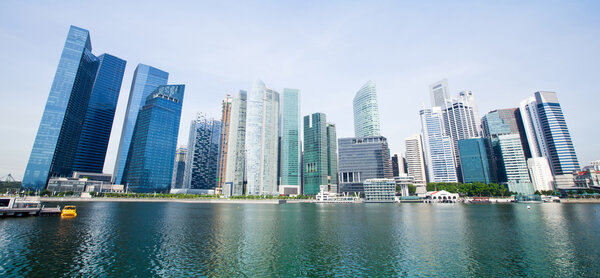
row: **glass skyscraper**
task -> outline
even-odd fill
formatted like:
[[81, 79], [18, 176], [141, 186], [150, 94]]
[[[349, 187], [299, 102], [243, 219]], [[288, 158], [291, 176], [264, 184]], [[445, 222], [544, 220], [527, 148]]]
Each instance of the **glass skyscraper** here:
[[468, 183], [479, 182], [488, 184], [492, 182], [492, 178], [490, 168], [490, 157], [487, 152], [486, 141], [482, 138], [473, 138], [471, 139], [463, 139], [458, 141], [461, 164], [464, 183]]
[[555, 92], [536, 92], [535, 96], [537, 107], [537, 111], [539, 118], [539, 123], [548, 156], [549, 164], [554, 175], [568, 174], [580, 169], [578, 160], [566, 122], [563, 112]]
[[278, 195], [278, 190], [277, 186], [279, 139], [279, 93], [266, 87], [262, 81], [256, 81], [251, 91], [248, 96], [247, 104], [246, 125], [246, 140], [245, 144], [246, 154], [247, 195]]
[[281, 127], [281, 149], [280, 158], [281, 185], [286, 185], [301, 186], [301, 156], [300, 123], [300, 90], [284, 88], [282, 96]]
[[322, 185], [328, 185], [328, 150], [326, 114], [322, 113], [315, 113], [304, 117], [304, 135], [303, 178], [304, 182], [303, 187], [303, 194], [308, 195], [315, 195], [319, 193], [320, 187]]
[[[383, 178], [392, 178], [393, 173], [389, 161], [389, 150], [387, 140], [384, 136], [370, 136], [372, 137], [348, 138], [342, 138], [338, 139], [339, 164], [339, 180], [340, 192], [351, 192], [356, 191], [351, 188], [358, 184], [362, 184], [366, 179]], [[358, 191], [362, 191], [360, 188]]]
[[98, 57], [99, 61], [99, 66], [92, 90], [86, 115], [84, 119], [81, 135], [74, 161], [73, 167], [73, 171], [102, 173], [117, 103], [121, 87], [126, 61], [108, 54], [103, 54]]
[[356, 94], [353, 100], [354, 126], [355, 136], [356, 137], [380, 136], [380, 124], [379, 113], [375, 83], [374, 81], [368, 81]]
[[458, 182], [455, 164], [455, 159], [452, 139], [448, 136], [444, 135], [444, 130], [442, 116], [442, 112], [440, 107], [432, 107], [434, 108], [422, 109], [420, 113], [422, 129], [423, 147], [426, 160], [426, 164], [428, 177], [428, 182]]
[[[189, 135], [188, 148], [188, 153], [186, 163], [186, 170], [184, 176], [183, 188], [190, 189], [213, 190], [218, 186], [217, 176], [218, 170], [219, 145], [221, 137], [221, 122], [213, 119], [208, 118], [205, 114], [199, 113], [196, 119], [191, 122]], [[202, 193], [208, 194], [208, 191]]]
[[[117, 80], [113, 83], [107, 85], [107, 79], [110, 75], [116, 79], [122, 79], [122, 70], [119, 66], [111, 67], [107, 61], [98, 75], [98, 68], [101, 61], [91, 53], [92, 49], [88, 30], [71, 25], [68, 34], [49, 94], [22, 183], [23, 188], [35, 190], [43, 189], [50, 177], [63, 176], [70, 176], [75, 166], [83, 166], [78, 162], [88, 159], [96, 164], [103, 160], [106, 149], [102, 149], [104, 136], [110, 133], [111, 126], [105, 121], [113, 121], [109, 112], [105, 117], [95, 118], [96, 109], [103, 103], [102, 98], [110, 99], [115, 92], [109, 91], [117, 86]], [[98, 128], [98, 141], [90, 141], [90, 134], [94, 127]], [[79, 146], [82, 139], [81, 147], [87, 144], [94, 149], [86, 154]], [[88, 116], [87, 112], [91, 98], [93, 108]], [[109, 55], [102, 55], [102, 60], [108, 60]], [[99, 122], [92, 123], [93, 119]], [[109, 56], [124, 62], [118, 58]], [[118, 97], [118, 87], [116, 93]]]
[[128, 103], [121, 135], [119, 147], [113, 177], [115, 184], [123, 184], [122, 180], [123, 174], [127, 160], [138, 115], [147, 98], [158, 86], [167, 84], [168, 78], [168, 73], [153, 67], [143, 64], [139, 64], [136, 68], [134, 74], [129, 96]]
[[225, 181], [226, 168], [227, 164], [227, 154], [229, 139], [229, 132], [231, 112], [232, 100], [231, 96], [227, 95], [225, 99], [222, 102], [221, 131], [219, 147], [218, 164], [218, 173], [217, 177], [218, 181], [218, 188], [217, 190], [218, 194], [221, 194], [221, 190], [223, 185]]
[[124, 171], [122, 182], [130, 192], [166, 192], [171, 188], [173, 168], [180, 121], [185, 85], [160, 85], [146, 99], [145, 104], [138, 114]]
[[228, 192], [232, 195], [237, 196], [244, 194], [245, 166], [245, 159], [246, 155], [245, 148], [246, 120], [247, 96], [247, 91], [241, 91], [233, 97], [231, 107], [231, 112], [229, 136], [229, 140], [227, 154], [227, 161], [225, 179], [225, 186], [229, 188]]
[[172, 181], [171, 188], [174, 189], [182, 189], [183, 187], [183, 181], [185, 170], [187, 150], [188, 149], [184, 147], [180, 147], [176, 151]]
[[337, 193], [338, 177], [338, 165], [337, 142], [337, 138], [336, 125], [332, 123], [327, 123], [327, 153], [328, 168], [329, 184], [334, 188], [329, 190]]

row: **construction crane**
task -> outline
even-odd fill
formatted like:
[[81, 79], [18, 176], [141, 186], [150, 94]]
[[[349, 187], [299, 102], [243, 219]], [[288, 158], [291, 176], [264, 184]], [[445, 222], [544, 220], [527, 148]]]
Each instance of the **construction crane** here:
[[9, 173], [8, 175], [1, 178], [0, 177], [0, 181], [9, 182], [16, 182], [16, 181], [12, 175], [12, 174]]

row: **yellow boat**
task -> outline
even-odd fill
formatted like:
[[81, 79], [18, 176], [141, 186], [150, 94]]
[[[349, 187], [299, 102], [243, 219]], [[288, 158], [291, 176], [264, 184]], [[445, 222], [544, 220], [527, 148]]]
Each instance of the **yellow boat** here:
[[77, 216], [76, 210], [76, 206], [65, 206], [62, 211], [61, 214], [61, 216], [70, 216], [74, 217]]

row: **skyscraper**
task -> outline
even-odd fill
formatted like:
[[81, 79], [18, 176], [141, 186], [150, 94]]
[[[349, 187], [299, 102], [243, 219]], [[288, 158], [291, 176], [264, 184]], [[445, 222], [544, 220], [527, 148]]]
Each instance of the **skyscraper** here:
[[580, 169], [579, 164], [563, 112], [555, 92], [545, 92], [541, 91], [535, 93], [536, 102], [540, 128], [542, 132], [547, 155], [551, 169], [554, 175], [569, 174]]
[[[353, 192], [362, 191], [362, 184], [366, 179], [381, 178], [392, 178], [393, 173], [389, 161], [389, 150], [387, 140], [384, 136], [373, 136], [369, 137], [364, 137], [342, 138], [338, 138], [339, 164], [339, 182], [340, 192]], [[352, 189], [358, 185], [358, 189]]]
[[328, 143], [327, 136], [327, 132], [326, 115], [323, 113], [315, 113], [304, 117], [304, 151], [303, 164], [304, 174], [303, 194], [308, 195], [316, 195], [319, 191], [321, 185], [328, 185], [328, 152], [327, 147]]
[[240, 91], [232, 98], [229, 138], [229, 142], [227, 146], [227, 161], [225, 179], [225, 186], [229, 188], [228, 192], [232, 195], [237, 196], [244, 194], [245, 166], [245, 159], [246, 155], [245, 148], [246, 120], [247, 95], [246, 91]]
[[440, 107], [444, 108], [446, 103], [446, 99], [450, 98], [449, 97], [448, 86], [447, 81], [448, 80], [444, 79], [442, 80], [437, 82], [430, 85], [430, 90], [431, 104], [432, 107]]
[[189, 135], [188, 148], [188, 152], [183, 184], [183, 189], [191, 189], [202, 194], [209, 194], [209, 190], [215, 189], [218, 185], [217, 175], [218, 171], [219, 146], [221, 139], [221, 122], [207, 117], [205, 114], [199, 113], [196, 119], [191, 122]]
[[380, 126], [379, 113], [375, 83], [374, 81], [368, 81], [356, 94], [353, 100], [354, 123], [355, 137], [380, 136]]
[[331, 186], [330, 191], [336, 193], [338, 192], [338, 165], [337, 142], [337, 138], [336, 125], [332, 123], [327, 123], [327, 152], [328, 174], [329, 179], [328, 182]]
[[487, 150], [486, 141], [482, 138], [473, 138], [471, 139], [463, 139], [458, 141], [461, 164], [464, 183], [468, 183], [479, 182], [488, 184], [492, 182], [492, 178], [490, 168], [490, 157]]
[[187, 148], [183, 147], [179, 147], [176, 152], [174, 166], [171, 188], [172, 189], [182, 189], [183, 187], [183, 182], [185, 170], [186, 158], [187, 152]]
[[113, 177], [115, 184], [122, 184], [122, 179], [129, 152], [136, 123], [139, 112], [144, 105], [147, 98], [158, 86], [167, 84], [168, 78], [168, 73], [153, 67], [143, 64], [139, 64], [136, 68], [131, 86], [125, 118], [121, 134], [120, 142]]
[[281, 144], [280, 163], [281, 179], [280, 184], [284, 186], [298, 186], [298, 193], [301, 185], [301, 178], [302, 174], [300, 170], [301, 168], [300, 121], [300, 94], [299, 90], [285, 88], [283, 91], [281, 107]]
[[103, 54], [98, 57], [99, 65], [92, 90], [86, 114], [84, 120], [79, 142], [73, 164], [73, 171], [102, 173], [111, 132], [116, 108], [126, 63], [127, 62], [109, 54]]
[[416, 134], [412, 136], [405, 139], [405, 151], [407, 166], [407, 175], [414, 177], [415, 185], [425, 186], [427, 182], [427, 177], [425, 163], [425, 159], [423, 153], [423, 148], [421, 136], [420, 134]]
[[516, 109], [502, 109], [492, 111], [485, 115], [482, 119], [483, 134], [490, 144], [489, 147], [492, 158], [492, 165], [491, 163], [492, 174], [498, 182], [507, 183], [510, 191], [525, 194], [532, 194], [533, 190], [527, 170], [527, 164], [515, 115]]
[[184, 85], [160, 85], [146, 99], [145, 104], [139, 112], [137, 117], [130, 148], [123, 173], [122, 183], [127, 186], [129, 191], [138, 192], [164, 192], [169, 190], [172, 182], [173, 167], [179, 128], [182, 104], [184, 95]]
[[[43, 189], [50, 177], [63, 176], [70, 176], [74, 169], [96, 170], [101, 169], [106, 151], [106, 146], [105, 142], [110, 133], [114, 111], [111, 114], [110, 107], [114, 107], [112, 100], [116, 101], [123, 73], [124, 61], [106, 54], [99, 59], [91, 53], [92, 49], [88, 30], [71, 25], [67, 37], [49, 94], [22, 183], [23, 188], [36, 190]], [[99, 73], [98, 70], [99, 64], [103, 64]], [[100, 112], [105, 106], [109, 110]], [[88, 160], [89, 164], [81, 163]]]
[[279, 107], [279, 93], [266, 87], [262, 81], [256, 81], [248, 97], [247, 103], [246, 140], [246, 163], [247, 193], [250, 195], [278, 195], [277, 180], [278, 165]]
[[440, 107], [434, 107], [432, 108], [422, 109], [420, 113], [422, 129], [423, 147], [426, 161], [427, 173], [429, 182], [458, 182], [457, 178], [453, 145], [452, 140], [449, 136], [444, 135], [442, 115], [442, 111]]
[[232, 98], [228, 94], [222, 103], [221, 130], [219, 147], [218, 164], [218, 173], [217, 178], [218, 180], [217, 193], [221, 194], [222, 187], [225, 182], [225, 178], [227, 162], [227, 154], [229, 139], [229, 133], [231, 113]]
[[459, 181], [462, 181], [462, 176], [461, 161], [459, 157], [458, 140], [467, 139], [478, 137], [480, 133], [479, 128], [480, 121], [478, 119], [478, 115], [474, 113], [477, 110], [474, 102], [474, 97], [471, 91], [464, 91], [459, 93], [459, 99], [447, 99], [445, 107], [443, 109], [444, 135], [449, 136], [452, 140], [456, 170]]

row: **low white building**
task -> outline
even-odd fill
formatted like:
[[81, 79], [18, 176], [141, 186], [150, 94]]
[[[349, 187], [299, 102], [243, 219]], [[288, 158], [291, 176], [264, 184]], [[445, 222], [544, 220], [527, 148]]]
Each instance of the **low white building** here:
[[442, 191], [430, 191], [425, 194], [425, 203], [455, 203], [457, 202], [459, 198], [459, 194], [455, 193], [451, 193], [444, 190], [440, 190]]
[[394, 179], [367, 179], [364, 183], [365, 202], [378, 202], [380, 203], [395, 202], [395, 189], [396, 183]]

